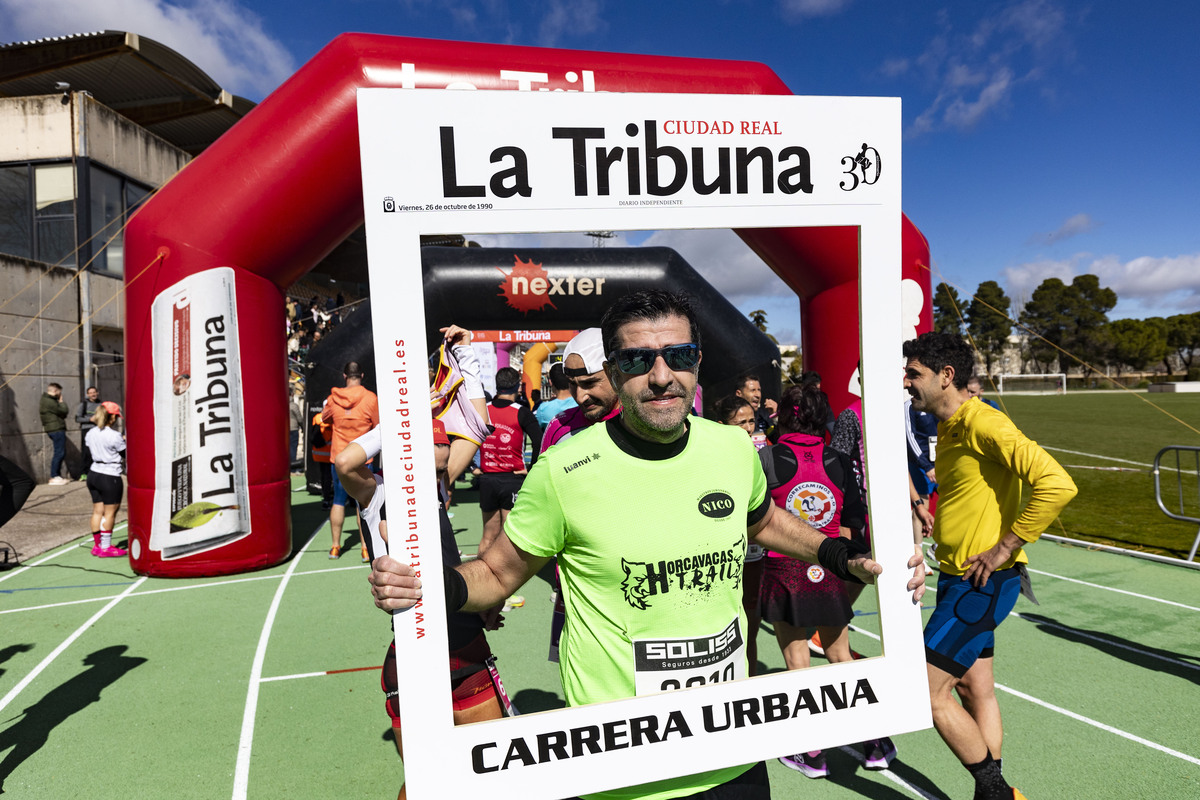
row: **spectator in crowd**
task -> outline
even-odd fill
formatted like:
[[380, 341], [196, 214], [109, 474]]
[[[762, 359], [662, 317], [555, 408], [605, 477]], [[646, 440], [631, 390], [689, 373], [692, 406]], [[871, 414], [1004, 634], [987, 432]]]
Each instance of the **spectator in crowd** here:
[[332, 457], [331, 453], [332, 425], [322, 420], [322, 413], [318, 412], [313, 416], [309, 430], [309, 446], [313, 461], [318, 466], [322, 500], [322, 508], [327, 510], [331, 508], [334, 495], [332, 472]]
[[53, 382], [48, 384], [47, 391], [40, 397], [39, 410], [41, 422], [44, 431], [51, 440], [53, 446], [49, 485], [65, 485], [68, 481], [60, 475], [65, 455], [66, 431], [66, 418], [70, 410], [62, 398], [62, 388], [60, 384]]
[[[822, 385], [822, 376], [817, 372], [812, 370], [803, 372], [800, 378], [799, 385], [816, 389], [821, 391]], [[835, 424], [835, 417], [830, 407], [827, 420], [825, 426], [827, 432], [831, 437]]]
[[570, 391], [576, 405], [558, 414], [547, 426], [542, 441], [541, 451], [545, 452], [550, 446], [595, 423], [612, 417], [619, 413], [619, 402], [615, 391], [609, 381], [603, 367], [605, 359], [600, 328], [593, 327], [580, 332], [568, 343], [563, 360], [564, 373], [570, 384]]
[[[331, 456], [335, 460], [343, 448], [351, 441], [379, 424], [378, 397], [363, 385], [363, 370], [357, 361], [346, 362], [343, 371], [344, 387], [335, 387], [323, 407], [322, 420], [332, 425]], [[330, 521], [332, 544], [329, 554], [329, 559], [338, 559], [341, 551], [341, 538], [348, 496], [341, 484], [335, 471], [332, 475], [334, 495], [330, 511]], [[361, 545], [361, 557], [364, 564], [370, 561], [361, 518], [358, 524]]]
[[104, 558], [126, 556], [128, 551], [113, 545], [112, 540], [115, 517], [122, 500], [124, 488], [122, 476], [122, 455], [125, 450], [125, 438], [113, 428], [112, 422], [121, 416], [121, 409], [115, 402], [107, 401], [101, 404], [92, 417], [94, 427], [87, 433], [86, 444], [91, 451], [92, 463], [86, 482], [93, 502], [91, 528], [94, 544], [91, 552], [93, 556]]
[[[495, 378], [497, 394], [487, 408], [488, 419], [494, 430], [484, 441], [480, 449], [481, 469], [479, 492], [483, 523], [479, 552], [483, 553], [500, 535], [504, 521], [514, 506], [528, 469], [524, 456], [524, 443], [526, 436], [531, 441], [533, 455], [530, 466], [535, 463], [541, 448], [542, 432], [532, 411], [516, 402], [520, 389], [520, 374], [510, 366], [497, 371]], [[524, 598], [514, 594], [506, 605], [518, 607], [524, 604]]]
[[[904, 386], [917, 410], [930, 413], [939, 421], [936, 464], [940, 498], [933, 529], [939, 572], [936, 609], [925, 627], [926, 657], [933, 721], [939, 734], [975, 780], [975, 800], [1008, 800], [1024, 797], [1005, 780], [1000, 762], [1003, 731], [993, 672], [996, 627], [1011, 613], [1019, 593], [1031, 593], [1024, 545], [1036, 541], [1078, 491], [1068, 474], [1045, 450], [1024, 436], [1005, 415], [971, 398], [966, 389], [975, 362], [973, 349], [956, 334], [927, 333], [904, 343]], [[1021, 509], [1022, 483], [1032, 488], [1028, 503]]]
[[984, 404], [988, 405], [997, 410], [1001, 410], [999, 405], [994, 401], [983, 396], [983, 391], [980, 376], [973, 375], [968, 379], [967, 390], [969, 397], [978, 397]]
[[[934, 460], [936, 456], [937, 434], [937, 420], [934, 415], [915, 409], [911, 398], [906, 398], [904, 405], [904, 415], [907, 446], [907, 459], [909, 476], [918, 497], [912, 502], [914, 512], [920, 507], [930, 508], [930, 499], [937, 487], [937, 481]], [[913, 513], [912, 520], [914, 535], [919, 540], [925, 523], [918, 514]]]
[[100, 404], [98, 388], [90, 385], [86, 390], [86, 395], [77, 408], [75, 419], [80, 426], [82, 463], [80, 471], [80, 480], [85, 480], [89, 471], [91, 460], [90, 450], [86, 444], [86, 435], [94, 426], [91, 418]]
[[303, 398], [303, 393], [299, 385], [290, 385], [289, 420], [288, 460], [294, 472], [298, 460], [302, 462], [302, 458], [299, 454], [299, 447], [300, 429], [304, 422], [305, 412]]
[[769, 437], [773, 435], [777, 408], [777, 402], [771, 399], [763, 397], [760, 379], [754, 374], [744, 374], [738, 378], [735, 395], [747, 400], [754, 409], [756, 429]]
[[[866, 511], [849, 457], [824, 445], [825, 425], [829, 415], [828, 398], [814, 383], [788, 387], [780, 401], [777, 422], [779, 441], [761, 454], [768, 487], [775, 505], [797, 516], [827, 536], [851, 539], [853, 531], [864, 526]], [[820, 636], [829, 662], [845, 662], [852, 659], [847, 626], [853, 614], [846, 584], [818, 565], [768, 550], [761, 591], [763, 620], [772, 623], [788, 670], [809, 667], [808, 629], [815, 628]], [[828, 775], [824, 751], [816, 750], [779, 758], [782, 764], [813, 779]], [[863, 743], [866, 768], [884, 769], [895, 750], [888, 739]]]
[[550, 366], [548, 378], [555, 392], [554, 397], [543, 401], [536, 407], [535, 417], [543, 432], [549, 424], [559, 413], [577, 405], [571, 394], [571, 384], [560, 361]]
[[752, 434], [756, 428], [754, 408], [748, 400], [735, 394], [722, 397], [714, 406], [715, 419], [722, 424], [739, 426], [746, 430], [748, 434]]

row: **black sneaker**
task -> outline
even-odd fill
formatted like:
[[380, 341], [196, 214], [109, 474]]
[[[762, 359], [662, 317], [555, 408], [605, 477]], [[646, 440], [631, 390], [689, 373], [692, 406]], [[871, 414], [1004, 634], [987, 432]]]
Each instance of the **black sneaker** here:
[[785, 756], [778, 759], [784, 766], [799, 772], [810, 778], [822, 778], [828, 776], [828, 770], [824, 753], [820, 750], [807, 753], [800, 753], [789, 756]]

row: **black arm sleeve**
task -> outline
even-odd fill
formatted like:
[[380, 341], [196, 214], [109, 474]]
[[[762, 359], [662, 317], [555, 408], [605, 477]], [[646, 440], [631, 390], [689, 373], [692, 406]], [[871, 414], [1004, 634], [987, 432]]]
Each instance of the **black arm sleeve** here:
[[533, 412], [524, 406], [518, 406], [518, 422], [524, 432], [531, 442], [532, 451], [531, 466], [537, 461], [540, 450], [541, 450], [542, 430]]
[[843, 503], [840, 524], [858, 533], [865, 529], [867, 509], [855, 475], [852, 461], [847, 455], [831, 448], [825, 451], [827, 461], [833, 456], [832, 463], [826, 464], [826, 472], [838, 483], [838, 487], [843, 493]]

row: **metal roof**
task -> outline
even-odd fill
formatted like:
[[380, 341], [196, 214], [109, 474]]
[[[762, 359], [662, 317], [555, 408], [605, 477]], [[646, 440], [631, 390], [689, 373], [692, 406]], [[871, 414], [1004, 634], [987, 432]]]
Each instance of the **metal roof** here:
[[119, 31], [102, 31], [0, 45], [0, 98], [50, 94], [63, 90], [66, 83], [71, 91], [87, 90], [96, 100], [192, 155], [198, 154], [254, 107], [255, 103], [229, 93], [187, 58], [162, 44], [137, 34]]

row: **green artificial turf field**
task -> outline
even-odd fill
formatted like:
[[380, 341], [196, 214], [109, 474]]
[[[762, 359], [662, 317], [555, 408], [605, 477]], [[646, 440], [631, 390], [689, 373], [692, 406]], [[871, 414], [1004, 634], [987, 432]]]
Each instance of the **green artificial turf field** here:
[[[1103, 392], [1075, 392], [1064, 395], [995, 397], [1022, 431], [1043, 446], [1065, 467], [1079, 487], [1079, 494], [1059, 518], [1063, 528], [1054, 527], [1048, 532], [1128, 548], [1145, 550], [1185, 558], [1197, 534], [1197, 524], [1169, 519], [1155, 504], [1154, 483], [1150, 468], [1157, 453], [1165, 446], [1200, 446], [1200, 407], [1200, 394], [1152, 394], [1144, 392], [1107, 391]], [[1190, 454], [1181, 461], [1185, 511], [1200, 518], [1200, 495], [1197, 490], [1195, 455]], [[1178, 481], [1174, 469], [1162, 476], [1164, 496], [1178, 508]], [[1176, 464], [1173, 456], [1163, 466]]]

